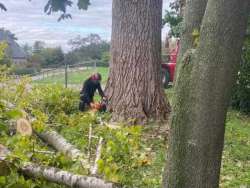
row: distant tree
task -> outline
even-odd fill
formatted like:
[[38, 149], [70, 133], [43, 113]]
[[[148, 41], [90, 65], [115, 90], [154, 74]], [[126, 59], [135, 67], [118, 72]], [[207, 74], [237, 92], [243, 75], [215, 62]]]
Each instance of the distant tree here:
[[91, 34], [86, 37], [84, 37], [82, 38], [79, 34], [76, 38], [69, 40], [68, 44], [74, 49], [75, 49], [79, 48], [83, 46], [87, 46], [92, 45], [90, 44], [96, 45], [100, 44], [104, 42], [98, 34]]
[[242, 112], [246, 112], [244, 113], [250, 114], [250, 18], [249, 18], [247, 34], [244, 42], [242, 58], [240, 66], [240, 69], [237, 75], [237, 81], [234, 86], [232, 98], [232, 104], [233, 108], [234, 108], [241, 111]]
[[31, 56], [33, 52], [32, 47], [33, 46], [31, 46], [27, 43], [23, 45], [22, 48], [26, 54], [27, 56]]
[[41, 41], [35, 41], [33, 45], [33, 53], [40, 53], [42, 50], [43, 49], [45, 48], [45, 42]]
[[66, 53], [64, 57], [64, 62], [68, 64], [69, 65], [75, 64], [79, 62], [79, 58], [78, 54], [74, 51], [69, 51], [71, 52]]
[[46, 48], [42, 49], [41, 54], [41, 55], [44, 59], [43, 63], [41, 65], [42, 67], [55, 66], [61, 65], [64, 64], [64, 54], [61, 48], [59, 47], [55, 48]]
[[179, 37], [180, 37], [182, 25], [183, 18], [183, 14], [182, 10], [184, 9], [181, 7], [185, 5], [180, 4], [184, 1], [177, 0], [171, 3], [170, 4], [171, 11], [167, 10], [165, 10], [165, 14], [163, 20], [163, 27], [165, 24], [169, 24], [170, 28], [170, 32], [172, 36]]
[[83, 37], [78, 36], [75, 38], [69, 41], [68, 44], [72, 46], [72, 50], [73, 49], [71, 53], [73, 53], [78, 57], [78, 61], [86, 60], [91, 59], [101, 59], [104, 52], [108, 52], [110, 48], [110, 44], [107, 42], [101, 39], [101, 37], [97, 34], [91, 34], [86, 37], [81, 38]]
[[38, 53], [36, 53], [32, 54], [29, 58], [28, 56], [28, 66], [30, 67], [34, 67], [40, 69], [42, 65], [43, 63], [44, 65], [45, 60], [43, 56], [42, 55]]
[[103, 52], [101, 56], [101, 58], [102, 62], [106, 63], [110, 63], [109, 62], [111, 58], [111, 56], [110, 52], [106, 51], [108, 52]]
[[178, 13], [179, 16], [183, 17], [184, 15], [184, 11], [186, 4], [186, 0], [175, 0], [171, 2], [170, 3], [169, 7], [173, 10]]
[[[29, 60], [30, 66], [34, 65], [34, 66], [38, 67], [36, 66], [45, 67], [43, 68], [50, 66], [58, 66], [64, 64], [64, 54], [61, 48], [62, 47], [50, 48], [46, 48], [46, 43], [42, 41], [35, 41], [33, 45], [32, 52], [33, 52], [31, 56], [30, 56], [28, 60]], [[30, 53], [30, 47], [26, 45], [24, 48], [25, 49]]]

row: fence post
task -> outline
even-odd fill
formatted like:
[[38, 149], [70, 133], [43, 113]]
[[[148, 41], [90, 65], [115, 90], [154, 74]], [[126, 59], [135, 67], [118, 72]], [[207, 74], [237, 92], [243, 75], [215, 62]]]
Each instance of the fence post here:
[[96, 63], [96, 60], [94, 60], [94, 71], [96, 71], [96, 65], [97, 67]]
[[68, 84], [68, 66], [66, 62], [65, 64], [65, 88], [67, 88]]

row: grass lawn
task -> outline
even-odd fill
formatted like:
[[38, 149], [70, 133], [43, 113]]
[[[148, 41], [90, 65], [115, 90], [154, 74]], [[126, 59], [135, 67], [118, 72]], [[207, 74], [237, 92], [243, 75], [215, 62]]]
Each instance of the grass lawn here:
[[[239, 112], [230, 110], [228, 113], [227, 118], [226, 126], [225, 143], [222, 162], [220, 181], [220, 188], [250, 188], [250, 117], [239, 113]], [[147, 135], [151, 134], [156, 131], [152, 128], [144, 129], [142, 134], [145, 139], [143, 144], [147, 145], [150, 148], [152, 148], [152, 152], [155, 154], [151, 165], [144, 169], [142, 168], [134, 172], [137, 176], [141, 175], [142, 176], [140, 180], [143, 182], [145, 187], [161, 188], [161, 175], [162, 171], [158, 169], [163, 169], [165, 163], [166, 157], [165, 142], [163, 134], [156, 136], [148, 137]], [[137, 178], [135, 177], [134, 181], [137, 182]], [[143, 187], [142, 185], [137, 187]]]
[[[110, 68], [104, 67], [98, 67], [97, 70], [91, 68], [91, 69], [79, 71], [77, 72], [69, 72], [68, 75], [68, 84], [81, 84], [92, 74], [97, 71], [98, 72], [102, 75], [102, 83], [106, 83], [108, 76], [108, 69]], [[48, 84], [64, 84], [65, 82], [65, 76], [62, 72], [62, 74], [53, 76], [50, 76], [44, 79], [40, 80], [33, 81], [33, 83]]]
[[240, 187], [249, 188], [250, 186], [250, 116], [243, 115], [236, 111], [229, 111], [227, 117], [226, 127], [225, 142], [223, 155], [223, 159], [221, 173], [221, 187], [232, 188]]

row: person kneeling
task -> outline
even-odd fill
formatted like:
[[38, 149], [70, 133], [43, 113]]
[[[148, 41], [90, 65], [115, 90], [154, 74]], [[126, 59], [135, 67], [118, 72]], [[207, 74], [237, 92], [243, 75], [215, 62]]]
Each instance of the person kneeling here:
[[96, 73], [91, 76], [84, 82], [83, 87], [80, 93], [80, 97], [79, 110], [82, 111], [86, 110], [86, 108], [88, 108], [92, 106], [94, 95], [97, 89], [99, 93], [99, 94], [102, 98], [103, 101], [106, 101], [106, 98], [100, 84], [101, 80], [101, 75], [98, 73]]

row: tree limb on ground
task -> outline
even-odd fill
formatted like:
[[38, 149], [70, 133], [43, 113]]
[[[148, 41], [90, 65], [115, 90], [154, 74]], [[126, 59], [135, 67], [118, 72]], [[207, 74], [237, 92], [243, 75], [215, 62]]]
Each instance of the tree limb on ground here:
[[[71, 144], [63, 137], [55, 131], [49, 130], [51, 131], [43, 131], [42, 133], [38, 133], [34, 131], [35, 132], [37, 136], [50, 145], [58, 151], [61, 152], [72, 159], [72, 160], [76, 160], [80, 161], [82, 165], [85, 169], [89, 169], [90, 165], [88, 161], [86, 160], [84, 155], [81, 151]], [[26, 135], [30, 136], [32, 133], [32, 128], [29, 121], [23, 118], [22, 118], [16, 121], [17, 126], [13, 128], [18, 131], [21, 135], [25, 136]], [[3, 100], [0, 101], [5, 104], [9, 109], [11, 109], [15, 107], [15, 105], [7, 101]], [[28, 115], [24, 110], [23, 112], [27, 117]]]
[[91, 169], [91, 173], [92, 175], [96, 175], [98, 171], [98, 159], [99, 161], [101, 157], [101, 153], [102, 147], [103, 139], [104, 138], [100, 137], [96, 152], [96, 157], [93, 167]]
[[[95, 177], [91, 177], [79, 175], [74, 174], [67, 171], [64, 171], [57, 168], [45, 166], [37, 165], [32, 163], [28, 163], [20, 167], [20, 171], [24, 174], [29, 177], [36, 178], [40, 178], [45, 180], [51, 182], [68, 186], [72, 187], [85, 188], [114, 188], [119, 186], [110, 182], [106, 182], [103, 180]], [[6, 157], [11, 153], [9, 149], [4, 146], [0, 144], [0, 167], [7, 168], [9, 167], [5, 165], [7, 164]], [[1, 169], [0, 174], [3, 175], [9, 175], [7, 174], [1, 174], [1, 173], [5, 171], [9, 171], [9, 169]]]
[[21, 169], [21, 170], [25, 175], [36, 178], [41, 178], [46, 180], [52, 182], [65, 185], [72, 187], [83, 188], [112, 188], [119, 187], [111, 183], [105, 182], [104, 180], [94, 177], [89, 177], [80, 175], [76, 175], [72, 173], [65, 171], [52, 167], [39, 166], [31, 163], [26, 165]]
[[45, 131], [41, 133], [37, 133], [38, 136], [44, 141], [50, 145], [58, 151], [62, 152], [64, 154], [69, 157], [73, 160], [79, 160], [83, 166], [85, 168], [89, 168], [90, 165], [89, 164], [84, 155], [81, 151], [71, 144], [63, 137], [55, 131], [49, 130], [51, 131]]

